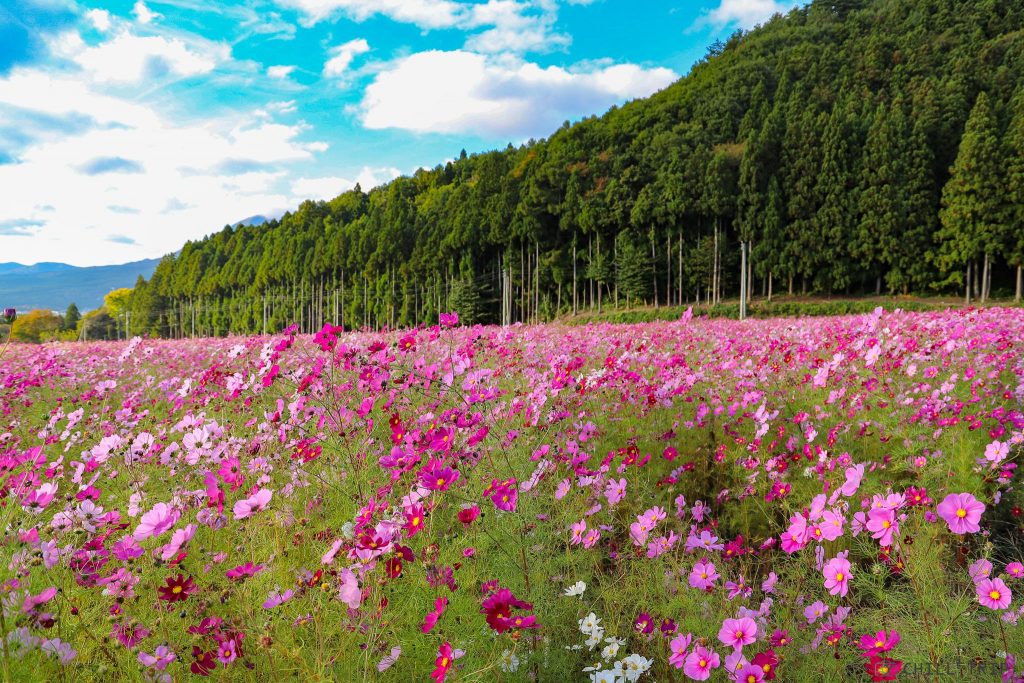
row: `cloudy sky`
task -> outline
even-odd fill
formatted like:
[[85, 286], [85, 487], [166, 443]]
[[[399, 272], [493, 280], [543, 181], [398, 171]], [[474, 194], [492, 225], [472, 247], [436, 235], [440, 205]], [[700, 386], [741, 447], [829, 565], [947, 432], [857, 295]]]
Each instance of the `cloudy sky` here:
[[60, 261], [80, 265], [118, 263], [163, 255], [194, 239], [252, 215], [277, 215], [308, 198], [330, 198], [360, 182], [364, 189], [458, 156], [459, 150], [482, 151], [545, 136], [565, 121], [605, 111], [611, 105], [658, 91], [686, 73], [711, 42], [797, 4], [784, 0], [247, 0], [233, 4], [209, 0], [127, 0], [115, 2], [60, 0], [0, 0], [0, 262]]

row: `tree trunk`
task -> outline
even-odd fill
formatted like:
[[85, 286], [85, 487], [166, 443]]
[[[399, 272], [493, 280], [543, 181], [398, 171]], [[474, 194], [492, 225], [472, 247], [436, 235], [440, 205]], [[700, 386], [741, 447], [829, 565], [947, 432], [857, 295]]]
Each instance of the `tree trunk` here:
[[573, 243], [573, 316], [577, 314], [577, 256], [576, 245], [576, 235], [574, 230]]
[[970, 305], [971, 299], [971, 264], [969, 261], [967, 264], [965, 278], [965, 305]]
[[656, 249], [653, 231], [652, 231], [650, 240], [652, 259], [652, 276], [654, 300], [655, 309], [659, 309], [659, 302], [657, 282], [656, 253]]
[[678, 261], [677, 265], [678, 269], [677, 277], [678, 299], [679, 304], [682, 305], [683, 293], [683, 284], [682, 271], [683, 263], [682, 240], [682, 233], [680, 230], [678, 245]]
[[981, 302], [984, 303], [987, 301], [989, 293], [990, 260], [988, 252], [987, 251], [984, 256], [984, 263], [982, 272], [981, 293]]
[[1016, 277], [1015, 302], [1020, 302], [1022, 297], [1022, 285], [1024, 285], [1024, 281], [1022, 281], [1022, 265], [1018, 264], [1016, 268]]
[[767, 277], [767, 301], [770, 303], [772, 300], [773, 275], [770, 270]]

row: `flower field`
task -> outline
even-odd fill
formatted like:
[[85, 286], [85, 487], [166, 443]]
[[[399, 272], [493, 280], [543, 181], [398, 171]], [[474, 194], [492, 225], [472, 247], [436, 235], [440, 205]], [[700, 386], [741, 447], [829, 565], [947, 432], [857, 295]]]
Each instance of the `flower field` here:
[[1024, 309], [994, 309], [735, 322], [694, 318], [634, 325], [465, 327], [449, 314], [436, 327], [358, 334], [327, 326], [313, 337], [286, 331], [271, 337], [13, 346], [0, 358], [0, 518], [3, 524], [3, 679], [9, 681], [229, 680], [234, 681], [831, 681], [950, 680], [1024, 681], [1024, 633], [1024, 499], [1016, 477], [1024, 436]]

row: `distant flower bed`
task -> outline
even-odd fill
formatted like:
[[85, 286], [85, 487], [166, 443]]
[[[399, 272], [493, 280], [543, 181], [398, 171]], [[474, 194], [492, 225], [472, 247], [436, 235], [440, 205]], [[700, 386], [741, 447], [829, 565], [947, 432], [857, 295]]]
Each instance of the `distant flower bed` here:
[[694, 317], [629, 325], [460, 327], [457, 315], [443, 315], [440, 325], [390, 333], [352, 333], [331, 325], [308, 337], [289, 329], [271, 337], [11, 346], [0, 359], [0, 517], [4, 521], [3, 672], [5, 680], [310, 680], [857, 681], [926, 680], [955, 671], [962, 680], [1024, 681], [1016, 655], [1024, 651], [1024, 512], [1016, 475], [1024, 438], [1024, 310], [992, 308], [746, 321]]

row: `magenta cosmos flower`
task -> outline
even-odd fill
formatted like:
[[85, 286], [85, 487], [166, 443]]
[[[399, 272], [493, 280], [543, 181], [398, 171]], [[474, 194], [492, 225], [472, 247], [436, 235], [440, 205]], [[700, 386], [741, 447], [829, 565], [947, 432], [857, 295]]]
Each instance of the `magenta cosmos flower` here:
[[976, 584], [976, 590], [978, 599], [981, 605], [994, 610], [1000, 610], [1008, 608], [1012, 600], [1012, 593], [1002, 579], [997, 578], [995, 579], [983, 579]]
[[900, 641], [900, 634], [894, 630], [889, 632], [883, 631], [879, 631], [874, 634], [866, 634], [862, 635], [857, 646], [863, 651], [862, 656], [869, 657], [881, 654], [889, 651], [895, 647]]
[[848, 582], [851, 575], [851, 565], [849, 561], [844, 558], [837, 557], [830, 560], [826, 563], [823, 569], [823, 574], [825, 578], [824, 587], [828, 589], [830, 594], [845, 597], [848, 591]]
[[724, 644], [738, 650], [744, 646], [752, 643], [756, 640], [757, 630], [757, 626], [753, 619], [747, 617], [743, 617], [739, 619], [725, 619], [718, 635], [719, 640]]
[[976, 532], [980, 530], [979, 522], [986, 506], [969, 493], [948, 494], [943, 501], [937, 506], [936, 511], [941, 518], [947, 523], [951, 532], [960, 535]]

